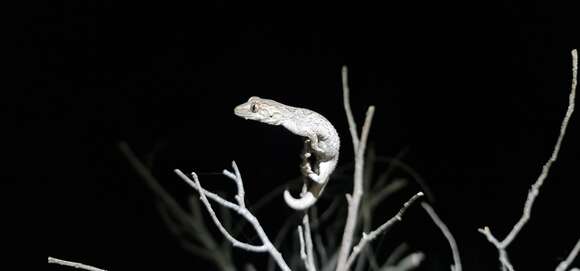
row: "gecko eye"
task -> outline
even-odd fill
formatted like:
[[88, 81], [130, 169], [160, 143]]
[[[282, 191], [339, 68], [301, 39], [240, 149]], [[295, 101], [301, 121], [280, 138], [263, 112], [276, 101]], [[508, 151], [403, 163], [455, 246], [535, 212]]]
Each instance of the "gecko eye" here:
[[250, 108], [251, 112], [256, 113], [257, 112], [257, 108], [256, 104], [252, 104]]

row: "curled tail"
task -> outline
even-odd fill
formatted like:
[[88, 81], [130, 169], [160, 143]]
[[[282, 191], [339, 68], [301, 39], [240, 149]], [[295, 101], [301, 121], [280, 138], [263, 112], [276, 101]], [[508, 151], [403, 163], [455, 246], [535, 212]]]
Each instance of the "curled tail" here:
[[[307, 177], [305, 181], [305, 186], [303, 186], [303, 191], [300, 198], [294, 198], [287, 189], [284, 192], [284, 199], [287, 205], [291, 208], [297, 210], [304, 210], [309, 208], [314, 205], [320, 196], [323, 192], [328, 182], [330, 174], [332, 173], [337, 163], [338, 155], [333, 159], [319, 164], [319, 173], [317, 178]], [[307, 183], [309, 183], [308, 191], [306, 189]]]
[[314, 205], [317, 200], [317, 199], [312, 192], [308, 191], [303, 194], [301, 198], [297, 198], [299, 199], [293, 197], [288, 190], [284, 190], [284, 199], [286, 203], [290, 208], [298, 210], [303, 210], [307, 209], [313, 205]]
[[291, 208], [297, 210], [303, 210], [307, 209], [316, 203], [316, 202], [322, 193], [327, 183], [326, 181], [324, 184], [312, 183], [310, 187], [307, 191], [303, 191], [300, 198], [294, 198], [287, 189], [284, 192], [284, 199], [287, 205]]

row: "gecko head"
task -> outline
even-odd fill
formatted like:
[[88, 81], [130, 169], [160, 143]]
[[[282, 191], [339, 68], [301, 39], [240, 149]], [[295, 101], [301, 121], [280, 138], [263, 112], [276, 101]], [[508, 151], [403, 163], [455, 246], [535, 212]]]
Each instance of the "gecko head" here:
[[245, 119], [253, 120], [265, 123], [272, 125], [281, 125], [287, 115], [285, 112], [287, 111], [286, 106], [275, 101], [267, 99], [263, 99], [255, 96], [253, 96], [246, 102], [235, 107], [234, 114]]

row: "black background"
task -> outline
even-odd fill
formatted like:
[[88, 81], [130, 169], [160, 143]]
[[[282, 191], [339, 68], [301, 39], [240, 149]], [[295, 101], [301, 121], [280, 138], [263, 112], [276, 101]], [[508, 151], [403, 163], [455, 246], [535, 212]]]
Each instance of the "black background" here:
[[[370, 139], [379, 155], [392, 156], [406, 149], [403, 160], [423, 176], [435, 196], [434, 206], [455, 235], [466, 270], [497, 270], [497, 252], [476, 229], [488, 224], [497, 236], [504, 237], [520, 215], [528, 190], [552, 151], [567, 104], [571, 75], [570, 49], [578, 46], [577, 9], [565, 4], [507, 0], [477, 3], [396, 1], [379, 5], [348, 4], [211, 2], [122, 4], [115, 1], [52, 3], [30, 9], [23, 47], [31, 49], [33, 76], [23, 83], [33, 93], [42, 95], [25, 98], [30, 110], [17, 116], [34, 128], [30, 140], [41, 145], [35, 152], [42, 162], [27, 165], [30, 169], [47, 165], [50, 170], [42, 171], [42, 185], [30, 189], [46, 191], [41, 209], [45, 215], [40, 222], [47, 255], [79, 261], [112, 270], [195, 270], [206, 263], [183, 251], [162, 223], [155, 208], [155, 198], [119, 152], [117, 142], [126, 141], [143, 159], [155, 150], [153, 172], [173, 195], [181, 200], [193, 192], [171, 172], [175, 168], [199, 172], [203, 183], [214, 189], [234, 189], [230, 181], [211, 174], [229, 166], [236, 159], [245, 178], [248, 201], [255, 201], [270, 189], [297, 175], [299, 140], [285, 130], [244, 120], [233, 116], [233, 107], [255, 95], [318, 111], [334, 123], [343, 140], [340, 166], [352, 160], [352, 148], [342, 104], [340, 66], [348, 65], [354, 115], [361, 126], [367, 105], [377, 106]], [[551, 270], [567, 255], [579, 237], [578, 202], [580, 124], [574, 115], [562, 149], [536, 203], [531, 220], [509, 249], [513, 264], [521, 270]], [[413, 207], [390, 234], [428, 255], [422, 270], [446, 270], [452, 261], [447, 242], [421, 209]], [[291, 213], [278, 196], [265, 211], [257, 214], [270, 234], [275, 234], [279, 220]], [[420, 188], [415, 186], [402, 191], [395, 202], [384, 209], [384, 220], [394, 214], [402, 201]], [[349, 191], [349, 184], [335, 180], [328, 189]], [[266, 256], [239, 252], [261, 266]]]

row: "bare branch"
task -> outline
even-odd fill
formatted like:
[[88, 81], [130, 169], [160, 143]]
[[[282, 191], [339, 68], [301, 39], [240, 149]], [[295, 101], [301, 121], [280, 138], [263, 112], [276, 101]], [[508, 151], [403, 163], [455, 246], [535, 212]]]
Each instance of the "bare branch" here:
[[559, 264], [555, 270], [558, 271], [566, 271], [569, 267], [580, 251], [580, 238], [566, 259]]
[[348, 71], [347, 66], [343, 66], [341, 71], [342, 75], [343, 99], [344, 108], [345, 110], [352, 140], [355, 152], [357, 150], [359, 143], [358, 132], [356, 123], [353, 116], [350, 104], [350, 91], [348, 83]]
[[461, 271], [462, 269], [460, 257], [456, 242], [453, 236], [445, 224], [438, 216], [432, 207], [426, 202], [422, 202], [421, 205], [429, 215], [434, 222], [439, 228], [447, 239], [449, 243], [451, 248], [454, 261], [454, 265], [450, 266], [452, 271]]
[[316, 271], [316, 267], [314, 259], [313, 243], [312, 238], [310, 223], [309, 221], [308, 214], [306, 213], [303, 218], [304, 233], [306, 248], [307, 259], [309, 264], [310, 268], [309, 270], [314, 271]]
[[357, 245], [353, 247], [352, 252], [348, 258], [346, 264], [345, 268], [347, 271], [358, 255], [366, 245], [388, 229], [397, 222], [402, 220], [402, 217], [410, 205], [414, 203], [418, 199], [424, 195], [423, 192], [418, 192], [407, 201], [395, 216], [390, 219], [384, 223], [376, 229], [369, 233], [363, 233], [362, 237]]
[[541, 173], [529, 191], [524, 207], [522, 216], [504, 239], [500, 241], [492, 234], [490, 229], [486, 226], [478, 231], [485, 235], [489, 242], [493, 244], [498, 249], [500, 261], [504, 270], [514, 270], [508, 258], [506, 248], [508, 247], [531, 217], [532, 208], [536, 198], [539, 194], [541, 187], [548, 176], [552, 163], [556, 161], [569, 121], [574, 111], [577, 80], [578, 58], [576, 49], [571, 51], [572, 59], [572, 81], [567, 110], [561, 124], [559, 136], [558, 137], [552, 153], [547, 162], [543, 165]]
[[[267, 251], [266, 245], [254, 245], [242, 242], [231, 236], [227, 230], [223, 226], [217, 217], [211, 205], [207, 199], [206, 193], [200, 185], [199, 180], [197, 176], [194, 172], [192, 173], [193, 181], [186, 176], [180, 171], [176, 170], [175, 172], [181, 177], [196, 188], [200, 195], [200, 199], [205, 206], [215, 224], [218, 228], [221, 233], [231, 242], [234, 247], [238, 247], [245, 250], [255, 252], [263, 252]], [[219, 196], [214, 194], [217, 198], [213, 199], [220, 204], [233, 210], [240, 214], [245, 213], [241, 207], [227, 201]]]
[[[281, 269], [285, 271], [290, 271], [290, 269], [279, 252], [272, 244], [267, 235], [261, 226], [257, 218], [245, 208], [243, 189], [243, 181], [234, 161], [232, 164], [235, 172], [235, 181], [238, 187], [242, 187], [242, 190], [238, 189], [236, 198], [241, 205], [237, 205], [224, 199], [218, 195], [210, 192], [202, 188], [198, 178], [194, 171], [192, 174], [193, 181], [179, 170], [175, 168], [174, 172], [178, 175], [192, 187], [199, 192], [200, 199], [205, 206], [218, 229], [232, 244], [233, 246], [241, 248], [248, 251], [259, 252], [268, 252], [276, 262]], [[208, 200], [208, 197], [219, 204], [236, 212], [251, 224], [258, 235], [263, 244], [261, 245], [254, 245], [242, 242], [234, 238], [222, 225], [215, 213]], [[224, 171], [224, 175], [231, 178], [234, 174]]]
[[575, 93], [577, 72], [577, 59], [576, 50], [572, 51], [573, 59], [573, 71], [572, 88], [569, 97], [569, 104], [560, 129], [560, 133], [551, 156], [542, 169], [542, 171], [536, 182], [532, 187], [525, 204], [523, 215], [505, 239], [501, 242], [503, 247], [507, 247], [508, 244], [512, 242], [515, 237], [527, 222], [531, 215], [531, 211], [535, 198], [539, 195], [539, 191], [549, 173], [552, 163], [556, 161], [566, 130], [570, 118], [574, 110]]
[[74, 268], [92, 271], [106, 271], [103, 269], [80, 263], [69, 261], [59, 259], [51, 257], [48, 257], [48, 263], [51, 264], [57, 264]]
[[308, 258], [305, 247], [305, 243], [303, 230], [301, 225], [298, 225], [297, 229], [299, 238], [299, 251], [300, 257], [304, 263], [306, 270], [310, 270], [310, 264], [308, 260]]
[[346, 265], [352, 242], [353, 237], [357, 222], [358, 214], [361, 198], [363, 194], [363, 186], [364, 154], [369, 132], [373, 117], [375, 108], [374, 106], [369, 106], [363, 126], [360, 142], [355, 148], [355, 166], [353, 195], [349, 196], [347, 193], [348, 209], [348, 214], [337, 261], [337, 271], [345, 271], [348, 269]]
[[[239, 206], [227, 200], [216, 194], [211, 192], [204, 189], [200, 186], [198, 188], [198, 185], [178, 169], [175, 169], [174, 172], [190, 185], [193, 188], [201, 194], [199, 195], [203, 194], [206, 197], [211, 199], [215, 201], [219, 204], [224, 206], [237, 212], [240, 208]], [[194, 173], [191, 174], [197, 177], [198, 176]]]
[[222, 173], [231, 179], [236, 183], [238, 193], [235, 197], [240, 207], [245, 208], [246, 208], [245, 203], [245, 191], [243, 185], [241, 181], [241, 175], [235, 161], [232, 161], [232, 167], [234, 170], [234, 174], [224, 169]]

